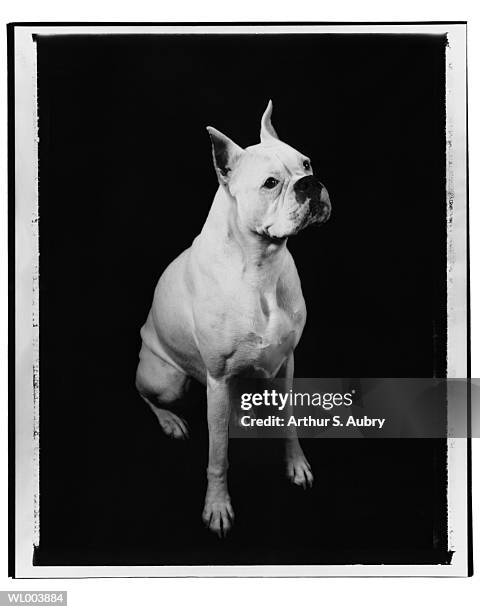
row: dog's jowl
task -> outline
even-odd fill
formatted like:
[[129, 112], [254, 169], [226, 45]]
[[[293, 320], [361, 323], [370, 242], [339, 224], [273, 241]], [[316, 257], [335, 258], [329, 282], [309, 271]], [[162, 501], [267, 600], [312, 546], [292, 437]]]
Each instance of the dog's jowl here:
[[[300, 339], [306, 319], [306, 309], [296, 268], [286, 240], [310, 224], [320, 224], [329, 218], [331, 207], [327, 190], [313, 173], [310, 159], [280, 140], [271, 123], [272, 105], [270, 101], [261, 121], [261, 143], [243, 149], [215, 128], [208, 127], [219, 186], [204, 226], [189, 248], [177, 257], [167, 268], [157, 284], [151, 309], [141, 332], [142, 344], [136, 380], [138, 391], [156, 415], [165, 434], [180, 439], [188, 436], [187, 424], [175, 412], [175, 405], [183, 396], [192, 377], [200, 381], [207, 387], [209, 446], [208, 481], [203, 518], [210, 529], [219, 535], [225, 535], [232, 526], [234, 515], [227, 484], [228, 452], [228, 427], [230, 412], [230, 393], [236, 378], [246, 376], [281, 377], [290, 389], [294, 371], [294, 351]], [[285, 443], [286, 474], [293, 483], [305, 487], [312, 485], [313, 475], [293, 429]]]

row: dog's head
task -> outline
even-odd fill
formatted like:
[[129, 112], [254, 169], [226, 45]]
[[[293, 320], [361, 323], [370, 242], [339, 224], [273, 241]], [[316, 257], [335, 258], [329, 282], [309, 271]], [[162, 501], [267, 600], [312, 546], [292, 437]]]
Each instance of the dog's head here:
[[220, 185], [226, 189], [236, 204], [239, 223], [245, 228], [272, 242], [281, 241], [297, 233], [309, 224], [321, 224], [329, 218], [331, 210], [330, 200], [327, 190], [314, 174], [309, 158], [280, 140], [271, 122], [272, 106], [271, 100], [261, 120], [261, 143], [243, 149], [219, 131], [211, 127], [207, 128], [211, 138], [214, 164]]

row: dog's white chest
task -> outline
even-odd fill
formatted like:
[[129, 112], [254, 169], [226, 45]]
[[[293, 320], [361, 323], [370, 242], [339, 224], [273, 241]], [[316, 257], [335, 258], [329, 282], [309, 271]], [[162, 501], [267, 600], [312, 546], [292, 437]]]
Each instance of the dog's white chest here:
[[260, 308], [255, 312], [250, 330], [246, 333], [239, 344], [237, 354], [237, 367], [253, 370], [258, 374], [270, 377], [276, 374], [288, 355], [293, 351], [300, 338], [305, 320], [305, 312], [303, 301], [297, 305], [297, 309], [288, 309], [279, 303], [275, 295], [261, 294], [259, 301]]

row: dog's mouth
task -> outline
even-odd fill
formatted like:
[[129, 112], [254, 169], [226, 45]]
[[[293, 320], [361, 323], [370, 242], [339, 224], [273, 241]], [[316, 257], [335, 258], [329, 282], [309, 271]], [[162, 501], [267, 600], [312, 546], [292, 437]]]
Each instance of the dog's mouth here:
[[[262, 238], [270, 243], [280, 245], [290, 237], [294, 236], [310, 225], [319, 226], [327, 222], [331, 215], [331, 204], [327, 193], [324, 188], [322, 192], [322, 197], [310, 199], [297, 209], [291, 212], [286, 223], [280, 223], [280, 227], [276, 227], [275, 223], [270, 224], [256, 231]], [[275, 229], [282, 231], [280, 234], [275, 233]]]
[[284, 241], [288, 240], [287, 239], [291, 234], [286, 235], [282, 236], [275, 236], [270, 234], [267, 228], [266, 230], [262, 231], [259, 235], [266, 240], [271, 243], [281, 245]]
[[261, 231], [260, 234], [264, 239], [273, 244], [281, 244], [287, 240], [288, 238], [296, 235], [308, 225], [311, 221], [308, 214], [302, 216], [303, 218], [295, 214], [290, 218], [291, 228], [286, 232], [279, 235], [272, 233], [272, 229], [269, 225]]

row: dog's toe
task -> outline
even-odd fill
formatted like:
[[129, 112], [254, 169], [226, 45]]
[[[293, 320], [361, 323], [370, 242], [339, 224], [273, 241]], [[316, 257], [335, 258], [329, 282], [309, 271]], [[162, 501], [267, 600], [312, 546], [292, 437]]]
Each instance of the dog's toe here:
[[304, 456], [287, 460], [287, 476], [291, 482], [298, 486], [300, 486], [305, 489], [313, 486], [313, 475], [310, 466]]
[[189, 437], [187, 425], [186, 425], [185, 421], [175, 414], [165, 409], [154, 409], [159, 423], [164, 433], [168, 436], [177, 439], [186, 439]]
[[234, 514], [230, 501], [220, 501], [218, 502], [206, 502], [202, 517], [206, 526], [220, 538], [226, 537], [233, 525]]

